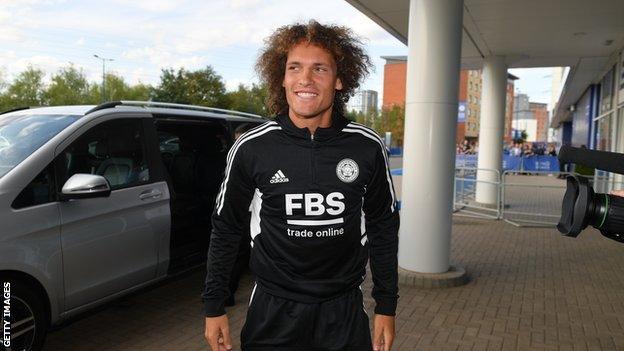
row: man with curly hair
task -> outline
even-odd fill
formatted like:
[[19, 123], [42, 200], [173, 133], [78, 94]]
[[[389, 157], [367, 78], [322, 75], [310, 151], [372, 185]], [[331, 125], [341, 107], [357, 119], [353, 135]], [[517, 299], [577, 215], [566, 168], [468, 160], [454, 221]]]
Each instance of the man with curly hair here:
[[[205, 309], [205, 337], [213, 350], [230, 350], [232, 345], [224, 303], [228, 296], [228, 280], [241, 236], [249, 232], [252, 238], [250, 264], [257, 280], [252, 292], [246, 319], [241, 335], [242, 350], [390, 350], [394, 336], [394, 317], [398, 298], [397, 259], [399, 218], [384, 144], [377, 134], [367, 127], [347, 120], [343, 115], [344, 105], [368, 72], [370, 60], [363, 50], [361, 42], [345, 27], [324, 25], [311, 21], [279, 28], [270, 38], [257, 63], [257, 68], [269, 91], [268, 106], [276, 118], [242, 135], [229, 151], [225, 176], [216, 202], [203, 298]], [[372, 339], [361, 289], [369, 259], [373, 283], [372, 295], [376, 303]], [[244, 229], [249, 210], [251, 214], [248, 231]]]

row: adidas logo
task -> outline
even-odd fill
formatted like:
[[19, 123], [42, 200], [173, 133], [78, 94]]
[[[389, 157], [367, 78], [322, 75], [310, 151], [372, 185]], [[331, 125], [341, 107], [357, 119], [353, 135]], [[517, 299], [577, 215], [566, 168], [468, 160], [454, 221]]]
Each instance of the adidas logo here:
[[278, 170], [273, 176], [270, 181], [271, 184], [289, 182], [289, 180], [284, 174], [281, 170]]

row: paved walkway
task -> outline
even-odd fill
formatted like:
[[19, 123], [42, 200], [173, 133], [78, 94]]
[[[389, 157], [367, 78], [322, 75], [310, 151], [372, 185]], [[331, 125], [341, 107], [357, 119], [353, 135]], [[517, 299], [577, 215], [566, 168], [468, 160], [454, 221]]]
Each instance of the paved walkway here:
[[[624, 245], [604, 238], [595, 230], [588, 230], [576, 239], [562, 237], [552, 228], [518, 228], [502, 221], [485, 220], [455, 217], [453, 230], [452, 259], [465, 267], [471, 276], [471, 283], [452, 289], [426, 290], [401, 286], [397, 320], [397, 335], [394, 350], [484, 350], [488, 349], [609, 350], [624, 349]], [[203, 321], [199, 296], [203, 279], [203, 271], [199, 270], [153, 289], [126, 298], [48, 335], [45, 350], [207, 350], [203, 338]], [[251, 286], [251, 277], [246, 276], [237, 295], [238, 304], [229, 311], [237, 347]], [[367, 309], [372, 311], [374, 303], [370, 297], [370, 275], [364, 286]]]

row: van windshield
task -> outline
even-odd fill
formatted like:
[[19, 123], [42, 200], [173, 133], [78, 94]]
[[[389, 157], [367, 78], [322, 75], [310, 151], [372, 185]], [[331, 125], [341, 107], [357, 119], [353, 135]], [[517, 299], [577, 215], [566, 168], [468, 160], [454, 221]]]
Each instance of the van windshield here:
[[53, 137], [81, 117], [76, 115], [41, 115], [8, 113], [4, 115], [0, 115], [0, 178], [1, 178], [35, 151]]

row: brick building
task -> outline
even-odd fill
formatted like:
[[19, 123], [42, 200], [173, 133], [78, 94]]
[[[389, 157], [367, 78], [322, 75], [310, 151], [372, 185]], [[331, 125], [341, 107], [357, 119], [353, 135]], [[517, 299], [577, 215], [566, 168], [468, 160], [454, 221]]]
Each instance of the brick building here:
[[548, 138], [548, 132], [549, 122], [547, 104], [545, 103], [541, 103], [529, 102], [530, 109], [536, 121], [536, 141], [541, 142], [546, 142]]

